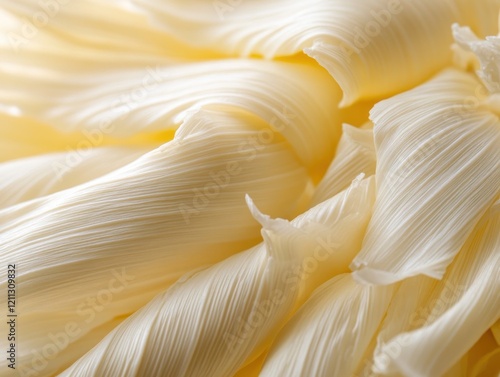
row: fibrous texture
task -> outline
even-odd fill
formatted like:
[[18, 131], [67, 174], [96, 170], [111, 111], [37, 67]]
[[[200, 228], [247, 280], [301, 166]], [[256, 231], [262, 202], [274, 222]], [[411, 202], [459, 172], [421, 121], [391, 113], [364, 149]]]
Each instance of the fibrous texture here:
[[364, 240], [363, 248], [353, 262], [354, 276], [360, 280], [381, 284], [389, 284], [420, 273], [440, 279], [479, 219], [500, 193], [500, 122], [495, 114], [484, 108], [470, 109], [466, 107], [466, 102], [482, 84], [472, 75], [451, 70], [442, 73], [425, 84], [407, 92], [377, 104], [370, 113], [374, 123], [375, 147], [377, 151], [377, 172], [378, 196], [371, 223]]
[[0, 359], [0, 377], [311, 377], [499, 377], [500, 371], [500, 41], [498, 26], [499, 0], [0, 0], [0, 337], [8, 341]]
[[[253, 213], [263, 224], [264, 243], [223, 261], [206, 270], [181, 280], [127, 320], [82, 359], [62, 375], [71, 376], [106, 376], [113, 373], [123, 376], [147, 375], [188, 376], [232, 376], [245, 360], [272, 340], [279, 326], [293, 310], [302, 290], [301, 285], [307, 282], [296, 273], [308, 259], [318, 258], [335, 260], [335, 253], [347, 253], [355, 248], [364, 229], [360, 211], [369, 211], [374, 191], [373, 178], [361, 182], [355, 181], [350, 189], [302, 214], [288, 225], [281, 224], [285, 220], [272, 220], [258, 212], [253, 203], [249, 202]], [[275, 240], [275, 232], [282, 226], [290, 226], [301, 233], [300, 251], [290, 247], [291, 243]], [[335, 244], [327, 244], [321, 233], [324, 227], [332, 228], [332, 237], [339, 241]], [[130, 354], [136, 354], [144, 351], [139, 363], [127, 361]], [[124, 342], [130, 342], [130, 347], [117, 349]], [[326, 274], [318, 266], [315, 273]], [[348, 227], [352, 234], [343, 234]]]

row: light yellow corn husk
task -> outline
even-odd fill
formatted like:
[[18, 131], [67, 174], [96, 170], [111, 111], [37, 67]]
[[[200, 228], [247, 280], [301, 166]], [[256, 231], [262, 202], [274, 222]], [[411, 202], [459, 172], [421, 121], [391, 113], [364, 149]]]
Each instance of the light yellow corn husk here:
[[176, 37], [191, 45], [208, 48], [230, 55], [250, 56], [255, 54], [270, 58], [289, 56], [303, 51], [328, 70], [344, 91], [343, 105], [348, 105], [360, 99], [390, 94], [406, 89], [421, 82], [446, 64], [451, 56], [448, 48], [451, 41], [449, 30], [452, 23], [460, 20], [459, 10], [453, 1], [440, 0], [402, 1], [364, 0], [355, 2], [339, 0], [314, 0], [307, 3], [298, 0], [240, 1], [229, 4], [223, 1], [210, 2], [199, 0], [160, 2], [153, 0], [130, 0], [135, 7], [149, 16], [158, 27], [164, 29], [167, 35]]
[[[111, 375], [130, 376], [162, 375], [167, 376], [231, 376], [244, 365], [245, 360], [251, 361], [262, 352], [304, 295], [303, 284], [311, 284], [306, 278], [297, 273], [308, 260], [330, 255], [332, 263], [341, 262], [344, 254], [353, 254], [359, 245], [374, 197], [374, 179], [370, 178], [362, 181], [356, 180], [349, 189], [311, 209], [289, 223], [282, 219], [272, 220], [267, 216], [261, 214], [250, 201], [249, 205], [254, 215], [263, 225], [264, 243], [232, 257], [208, 269], [181, 280], [120, 325], [91, 351], [68, 369], [62, 376], [107, 376]], [[291, 226], [301, 247], [289, 247], [295, 243], [287, 243], [291, 238], [290, 234], [279, 235], [283, 231], [289, 234]], [[317, 265], [315, 272], [332, 277], [332, 273]], [[335, 244], [322, 238], [325, 234], [325, 229], [329, 229]], [[352, 229], [349, 235], [344, 233], [346, 228]]]
[[128, 147], [150, 149], [155, 145], [169, 141], [173, 138], [175, 130], [163, 130], [156, 132], [135, 134], [125, 138], [117, 138], [101, 133], [90, 132], [86, 130], [79, 132], [66, 132], [58, 130], [51, 126], [26, 117], [9, 115], [0, 109], [0, 163], [55, 152], [66, 153], [68, 158], [63, 164], [70, 168], [76, 165], [90, 149], [115, 146], [121, 148]]
[[375, 353], [375, 371], [390, 373], [398, 372], [409, 377], [442, 375], [453, 366], [500, 317], [500, 299], [498, 295], [500, 288], [500, 279], [497, 274], [500, 266], [500, 201], [488, 211], [450, 267], [442, 280], [436, 283], [425, 277], [414, 278], [410, 284], [402, 283], [400, 290], [393, 300], [378, 340], [379, 344]]
[[[362, 250], [352, 263], [355, 278], [361, 281], [379, 284], [388, 284], [421, 274], [439, 279], [462, 246], [478, 221], [500, 193], [500, 120], [485, 105], [486, 100], [481, 101], [474, 96], [478, 90], [484, 89], [478, 80], [471, 75], [453, 70], [447, 70], [426, 83], [412, 90], [377, 104], [371, 112], [371, 117], [374, 123], [375, 146], [377, 153], [377, 178], [378, 194], [373, 216], [365, 237]], [[470, 107], [470, 101], [478, 106]]]
[[[240, 112], [205, 110], [192, 115], [179, 129], [174, 140], [144, 155], [135, 161], [100, 178], [48, 196], [12, 206], [0, 211], [0, 222], [2, 226], [0, 256], [2, 260], [13, 260], [19, 265], [17, 283], [23, 299], [17, 304], [17, 310], [23, 314], [23, 330], [31, 336], [25, 338], [17, 356], [19, 365], [29, 367], [33, 360], [33, 350], [40, 350], [51, 341], [49, 334], [63, 331], [67, 323], [75, 323], [81, 331], [71, 341], [75, 341], [113, 318], [134, 312], [185, 273], [200, 267], [208, 266], [258, 242], [259, 226], [248, 212], [244, 197], [248, 192], [262, 209], [274, 216], [293, 216], [303, 210], [298, 205], [309, 179], [287, 143], [277, 135], [271, 142], [253, 147], [241, 145], [269, 127], [256, 117]], [[6, 269], [0, 273], [0, 289], [6, 289]], [[89, 299], [99, 298], [100, 291], [106, 305], [89, 303]], [[50, 363], [43, 371], [43, 375], [49, 375], [55, 371]], [[3, 359], [0, 370], [7, 370]], [[0, 304], [6, 307], [5, 295]]]
[[100, 1], [96, 0], [75, 1], [67, 0], [49, 1], [27, 0], [14, 2], [7, 0], [1, 0], [0, 5], [0, 16], [3, 32], [0, 37], [0, 53], [3, 64], [12, 61], [22, 61], [22, 58], [36, 58], [36, 63], [42, 66], [48, 63], [54, 67], [64, 68], [70, 65], [74, 69], [85, 71], [91, 70], [97, 66], [114, 69], [118, 66], [141, 66], [152, 64], [214, 58], [220, 55], [202, 48], [194, 49], [179, 41], [169, 37], [150, 26], [145, 17], [125, 6], [125, 1], [117, 0]]
[[469, 27], [461, 27], [456, 24], [453, 27], [453, 34], [457, 45], [462, 51], [458, 50], [457, 53], [467, 54], [464, 60], [470, 59], [470, 64], [477, 67], [476, 73], [491, 94], [496, 95], [492, 98], [489, 98], [489, 100], [496, 111], [500, 111], [500, 101], [497, 96], [500, 96], [500, 37], [491, 35], [487, 36], [485, 40], [479, 39]]
[[373, 138], [373, 131], [371, 127], [361, 129], [345, 124], [343, 126], [343, 132], [336, 150], [336, 154], [324, 176], [317, 188], [312, 199], [313, 203], [317, 204], [335, 195], [348, 187], [356, 176], [363, 173], [369, 176], [375, 174], [376, 160], [375, 150]]
[[71, 150], [67, 152], [54, 153], [0, 163], [0, 175], [2, 179], [0, 183], [0, 209], [16, 204], [60, 191], [86, 182], [104, 175], [131, 162], [147, 152], [147, 148], [106, 147], [83, 150]]
[[[212, 0], [58, 0], [49, 4], [43, 0], [0, 0], [0, 260], [17, 264], [18, 314], [17, 374], [24, 376], [178, 377], [324, 376], [497, 377], [500, 370], [500, 249], [500, 40], [497, 23], [500, 0]], [[50, 16], [46, 26], [26, 26], [42, 8]], [[421, 84], [450, 63], [454, 51], [456, 65], [470, 73], [448, 70]], [[375, 105], [367, 126], [356, 128], [366, 121], [367, 107], [391, 95], [397, 95]], [[0, 359], [0, 377], [11, 377], [5, 358]], [[7, 291], [6, 269], [0, 269], [0, 291]], [[7, 307], [6, 297], [0, 295], [0, 307]], [[8, 332], [3, 320], [0, 333]]]
[[280, 333], [276, 341], [271, 349], [262, 369], [261, 376], [348, 376], [352, 375], [361, 359], [364, 352], [384, 315], [392, 295], [392, 287], [362, 285], [355, 282], [350, 274], [343, 274], [327, 282], [317, 289], [311, 297], [301, 308]]
[[[274, 132], [283, 134], [296, 151], [298, 157], [311, 167], [321, 164], [332, 157], [341, 132], [341, 124], [338, 114], [337, 104], [340, 98], [340, 90], [330, 76], [320, 68], [307, 63], [297, 64], [251, 60], [218, 60], [183, 65], [146, 67], [130, 69], [117, 69], [111, 74], [104, 70], [84, 73], [68, 68], [55, 79], [51, 70], [44, 74], [20, 70], [17, 64], [0, 75], [6, 91], [0, 94], [0, 101], [18, 107], [20, 113], [41, 119], [66, 131], [85, 130], [91, 139], [102, 139], [104, 135], [124, 137], [141, 133], [177, 128], [189, 114], [207, 106], [233, 106], [256, 115], [269, 124]], [[259, 134], [260, 139], [270, 139], [272, 132]]]

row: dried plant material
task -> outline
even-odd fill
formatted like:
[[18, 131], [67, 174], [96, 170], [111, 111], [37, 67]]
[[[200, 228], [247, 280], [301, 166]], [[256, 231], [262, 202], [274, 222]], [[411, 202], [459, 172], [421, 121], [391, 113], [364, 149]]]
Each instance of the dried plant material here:
[[450, 61], [449, 45], [452, 41], [449, 29], [452, 23], [460, 21], [460, 12], [453, 1], [421, 0], [417, 2], [409, 0], [364, 0], [355, 2], [339, 0], [316, 0], [308, 2], [306, 7], [301, 0], [239, 1], [233, 6], [224, 1], [209, 2], [201, 0], [158, 2], [154, 0], [132, 0], [131, 3], [150, 17], [156, 25], [166, 30], [166, 34], [182, 39], [186, 43], [200, 47], [205, 47], [230, 55], [248, 56], [257, 54], [269, 58], [288, 56], [303, 51], [328, 70], [345, 92], [341, 105], [349, 105], [360, 99], [386, 95], [409, 88], [423, 81]]
[[263, 224], [263, 234], [268, 247], [293, 250], [295, 254], [302, 256], [302, 265], [286, 278], [291, 282], [302, 281], [300, 288], [299, 302], [303, 303], [317, 287], [327, 281], [332, 277], [349, 271], [349, 264], [360, 249], [375, 199], [375, 180], [374, 176], [364, 179], [360, 174], [347, 189], [312, 208], [291, 222], [280, 219], [272, 220], [253, 214]]
[[377, 151], [377, 175], [378, 194], [373, 216], [363, 243], [363, 248], [352, 264], [355, 278], [361, 281], [379, 284], [388, 284], [421, 274], [440, 279], [448, 266], [460, 249], [478, 221], [500, 193], [500, 122], [497, 116], [481, 106], [472, 109], [465, 105], [481, 84], [471, 75], [451, 70], [443, 73], [419, 87], [377, 104], [371, 112], [371, 117], [374, 123], [375, 147]]
[[42, 66], [49, 61], [52, 66], [66, 67], [70, 61], [73, 69], [88, 70], [98, 65], [112, 70], [119, 66], [139, 66], [163, 62], [184, 62], [188, 60], [213, 58], [218, 55], [207, 50], [191, 48], [187, 45], [165, 35], [149, 25], [144, 16], [132, 11], [125, 6], [126, 1], [116, 0], [109, 0], [105, 2], [94, 0], [77, 1], [63, 0], [46, 1], [30, 0], [17, 1], [1, 0], [0, 18], [5, 32], [0, 39], [0, 56], [4, 59], [3, 63], [26, 55], [36, 59], [36, 63]]
[[[104, 175], [126, 165], [147, 152], [146, 148], [113, 148], [109, 147], [80, 151], [74, 150], [67, 152], [47, 154], [8, 162], [0, 163], [0, 176], [4, 177], [0, 184], [0, 209], [19, 203], [57, 192], [86, 182]], [[106, 161], [105, 165], [101, 161]]]
[[[106, 376], [110, 375], [131, 376], [161, 375], [168, 376], [232, 376], [242, 365], [247, 358], [258, 356], [274, 337], [283, 322], [296, 306], [306, 279], [295, 276], [304, 263], [320, 254], [318, 248], [325, 254], [323, 239], [319, 238], [318, 230], [330, 229], [332, 237], [337, 243], [334, 253], [344, 252], [359, 242], [342, 233], [346, 228], [338, 228], [339, 224], [350, 222], [352, 228], [362, 228], [362, 223], [355, 221], [362, 211], [369, 212], [374, 190], [373, 179], [361, 181], [357, 180], [348, 190], [300, 215], [289, 224], [283, 219], [272, 220], [258, 211], [253, 202], [249, 200], [250, 210], [263, 225], [264, 243], [225, 260], [208, 269], [182, 279], [127, 320], [110, 334], [91, 351], [65, 372], [62, 376]], [[309, 246], [297, 250], [286, 243], [276, 241], [284, 227], [293, 227], [310, 241], [307, 245], [302, 241], [300, 246]]]
[[500, 39], [497, 22], [500, 0], [51, 0], [0, 0], [0, 261], [0, 316], [0, 338], [9, 340], [0, 362], [0, 377], [123, 377], [310, 377], [490, 377], [499, 375], [500, 311]]
[[260, 376], [348, 376], [352, 375], [361, 359], [364, 352], [384, 315], [391, 298], [392, 291], [391, 287], [361, 285], [355, 282], [350, 274], [343, 274], [327, 282], [317, 289], [311, 297], [301, 308], [281, 332], [278, 338], [271, 349], [261, 372]]
[[[497, 273], [500, 268], [500, 201], [488, 211], [442, 280], [431, 290], [427, 290], [428, 299], [412, 313], [407, 330], [412, 326], [417, 328], [410, 331], [402, 332], [389, 341], [381, 344], [375, 354], [375, 365], [378, 372], [390, 373], [399, 372], [406, 376], [441, 375], [454, 365], [500, 317], [500, 299], [498, 295], [500, 288], [500, 280]], [[406, 291], [407, 297], [413, 295], [422, 296], [422, 293]], [[406, 310], [399, 305], [398, 312], [405, 314]], [[388, 327], [393, 324], [388, 320]]]
[[36, 71], [29, 75], [17, 65], [1, 74], [5, 95], [0, 92], [0, 101], [17, 106], [19, 113], [45, 120], [65, 131], [84, 130], [94, 138], [102, 139], [103, 135], [124, 137], [146, 132], [151, 132], [177, 128], [187, 116], [201, 108], [213, 106], [231, 107], [253, 113], [271, 126], [271, 130], [261, 133], [255, 143], [259, 144], [273, 139], [276, 134], [283, 134], [296, 151], [298, 157], [310, 167], [320, 165], [324, 159], [330, 159], [341, 134], [341, 124], [335, 104], [341, 96], [340, 90], [326, 72], [309, 64], [296, 64], [250, 60], [223, 60], [178, 65], [116, 70], [110, 75], [106, 70], [81, 73], [68, 68], [53, 79], [55, 72], [49, 71], [42, 75]]
[[359, 129], [344, 123], [342, 136], [337, 147], [336, 154], [314, 194], [313, 203], [317, 204], [335, 195], [348, 187], [356, 176], [363, 173], [367, 176], [375, 175], [376, 159], [372, 128]]
[[[293, 216], [303, 210], [295, 207], [308, 181], [305, 169], [300, 165], [286, 142], [282, 138], [257, 148], [241, 148], [241, 142], [257, 136], [267, 125], [254, 116], [240, 112], [205, 111], [195, 114], [182, 125], [174, 140], [144, 155], [133, 162], [100, 178], [49, 196], [12, 206], [0, 211], [2, 227], [0, 258], [8, 261], [13, 254], [20, 267], [17, 278], [19, 289], [23, 296], [18, 305], [19, 312], [23, 313], [23, 328], [31, 334], [24, 342], [17, 355], [19, 365], [30, 365], [34, 357], [32, 352], [51, 342], [49, 335], [61, 332], [69, 321], [77, 323], [80, 330], [77, 339], [83, 337], [91, 330], [116, 317], [133, 313], [186, 272], [218, 262], [259, 241], [259, 227], [248, 211], [244, 198], [248, 192], [262, 209], [274, 216]], [[6, 269], [0, 274], [0, 289], [6, 289]], [[100, 312], [88, 299], [99, 301]], [[5, 296], [0, 303], [5, 308]]]
[[[482, 81], [491, 94], [500, 95], [500, 36], [487, 36], [485, 40], [479, 39], [472, 31], [469, 27], [461, 27], [456, 24], [453, 27], [453, 34], [457, 45], [465, 51], [468, 55], [469, 59], [473, 59], [472, 64], [477, 67], [476, 73]], [[499, 101], [496, 97], [497, 111], [500, 111]]]

